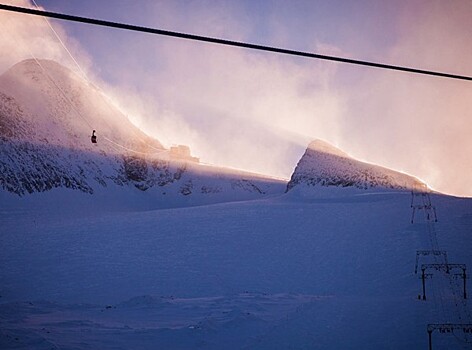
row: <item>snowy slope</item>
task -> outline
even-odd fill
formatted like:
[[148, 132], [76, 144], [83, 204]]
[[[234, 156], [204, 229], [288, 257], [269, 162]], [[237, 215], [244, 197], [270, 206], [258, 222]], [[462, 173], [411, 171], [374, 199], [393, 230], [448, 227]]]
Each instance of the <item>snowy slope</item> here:
[[304, 154], [298, 163], [287, 186], [287, 192], [296, 187], [299, 190], [313, 187], [317, 191], [321, 191], [328, 187], [352, 188], [363, 190], [383, 188], [394, 189], [424, 189], [426, 185], [414, 177], [375, 165], [362, 162], [354, 159], [347, 154], [335, 147], [321, 140], [315, 140], [309, 144]]
[[[452, 273], [436, 272], [427, 281], [428, 301], [417, 300], [422, 285], [414, 271], [416, 250], [446, 249], [450, 263], [472, 264], [472, 200], [433, 194], [432, 198], [440, 222], [422, 222], [422, 215], [411, 225], [410, 189], [425, 189], [424, 184], [407, 175], [352, 159], [345, 153], [321, 141], [312, 142], [295, 169], [289, 184], [259, 175], [199, 164], [193, 161], [171, 160], [161, 144], [135, 129], [123, 115], [104, 101], [99, 91], [52, 61], [23, 61], [0, 78], [0, 349], [373, 349], [427, 349], [427, 323], [472, 323], [470, 306], [461, 297], [462, 280]], [[461, 332], [453, 334], [434, 334], [435, 350], [469, 347], [472, 338]], [[91, 122], [98, 132], [99, 143], [93, 146], [89, 139]], [[440, 263], [438, 256], [425, 256], [419, 263]], [[322, 192], [323, 196], [304, 195]]]
[[[22, 196], [30, 193], [41, 192], [63, 187], [90, 194], [109, 187], [114, 191], [130, 187], [138, 191], [153, 191], [155, 196], [192, 197], [192, 201], [201, 203], [256, 198], [272, 192], [281, 192], [284, 185], [282, 181], [267, 178], [259, 175], [200, 165], [189, 159], [177, 159], [156, 140], [148, 136], [135, 127], [97, 88], [55, 62], [46, 60], [27, 60], [17, 64], [0, 77], [0, 189]], [[98, 144], [92, 144], [89, 139], [93, 128], [97, 130]]]
[[[21, 62], [12, 67], [0, 77], [0, 87], [2, 102], [2, 136], [7, 128], [9, 136], [22, 140], [26, 139], [32, 142], [43, 143], [59, 146], [85, 150], [91, 152], [97, 149], [90, 142], [89, 136], [94, 128], [98, 132], [99, 140], [107, 137], [120, 144], [145, 153], [150, 148], [157, 150], [163, 149], [162, 145], [156, 140], [149, 137], [133, 125], [122, 112], [117, 109], [97, 88], [68, 69], [53, 61], [47, 60], [37, 60], [29, 59]], [[107, 152], [115, 151], [115, 147], [105, 141], [99, 150]], [[11, 115], [7, 111], [12, 108], [18, 112]], [[18, 121], [24, 126], [19, 130], [17, 126]]]
[[[421, 293], [421, 281], [414, 273], [416, 249], [431, 249], [428, 225], [420, 220], [410, 225], [410, 195], [405, 192], [381, 192], [365, 195], [348, 195], [331, 199], [300, 201], [288, 194], [277, 198], [195, 207], [132, 212], [88, 203], [79, 204], [71, 199], [57, 207], [49, 200], [54, 193], [40, 193], [28, 198], [17, 198], [16, 205], [3, 206], [0, 215], [2, 234], [0, 238], [0, 349], [27, 349], [72, 348], [79, 349], [157, 349], [222, 349], [427, 349], [426, 323], [467, 322], [467, 316], [460, 319], [455, 304], [461, 305], [462, 280], [440, 273], [427, 280], [428, 301], [419, 301], [416, 296]], [[432, 199], [437, 208], [440, 221], [434, 224], [441, 249], [448, 250], [449, 262], [472, 264], [470, 229], [472, 225], [472, 200], [433, 195]], [[454, 335], [434, 334], [435, 348], [460, 349], [462, 333]], [[37, 198], [41, 206], [26, 207], [25, 199]], [[433, 257], [422, 257], [421, 263], [434, 262]]]

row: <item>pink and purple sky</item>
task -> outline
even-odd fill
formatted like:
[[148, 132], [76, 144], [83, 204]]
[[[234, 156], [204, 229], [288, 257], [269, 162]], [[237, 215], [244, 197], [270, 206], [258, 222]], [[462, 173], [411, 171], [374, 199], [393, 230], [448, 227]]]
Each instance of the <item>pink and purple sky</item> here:
[[[472, 82], [460, 81], [259, 52], [55, 20], [50, 20], [52, 25], [85, 71], [88, 77], [113, 98], [139, 127], [168, 146], [175, 144], [187, 144], [202, 161], [288, 178], [310, 140], [321, 138], [339, 147], [356, 158], [412, 174], [427, 182], [432, 188], [450, 194], [472, 197]], [[46, 10], [183, 32], [280, 47], [472, 76], [472, 2], [463, 0], [335, 1], [179, 1], [130, 0], [98, 1], [35, 0]], [[39, 58], [54, 59], [76, 71], [76, 67], [42, 18], [0, 11], [0, 74], [22, 59], [30, 58], [30, 51]], [[32, 6], [29, 0], [5, 0], [1, 2], [24, 6]]]

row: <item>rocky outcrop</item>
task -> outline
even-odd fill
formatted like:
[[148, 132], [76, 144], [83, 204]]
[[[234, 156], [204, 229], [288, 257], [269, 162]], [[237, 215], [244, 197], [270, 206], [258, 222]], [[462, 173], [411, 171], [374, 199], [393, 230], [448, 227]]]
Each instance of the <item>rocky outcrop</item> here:
[[350, 187], [366, 190], [372, 188], [405, 189], [424, 188], [425, 184], [411, 176], [376, 165], [358, 161], [339, 149], [321, 140], [315, 140], [309, 144], [304, 154], [298, 163], [287, 186], [287, 192], [296, 187], [302, 185], [313, 188], [326, 187]]

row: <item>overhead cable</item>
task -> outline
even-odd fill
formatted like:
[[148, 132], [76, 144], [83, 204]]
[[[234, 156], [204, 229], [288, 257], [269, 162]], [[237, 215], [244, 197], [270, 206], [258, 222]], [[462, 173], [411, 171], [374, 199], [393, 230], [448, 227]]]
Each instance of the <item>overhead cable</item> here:
[[96, 25], [147, 33], [185, 39], [223, 45], [250, 49], [283, 54], [309, 58], [339, 62], [384, 69], [398, 71], [462, 80], [472, 81], [472, 76], [459, 75], [448, 73], [394, 65], [380, 63], [353, 59], [342, 57], [325, 55], [288, 49], [261, 45], [256, 44], [203, 36], [159, 29], [97, 19], [77, 16], [53, 12], [36, 10], [29, 8], [0, 4], [0, 9], [10, 11], [53, 18], [58, 19]]

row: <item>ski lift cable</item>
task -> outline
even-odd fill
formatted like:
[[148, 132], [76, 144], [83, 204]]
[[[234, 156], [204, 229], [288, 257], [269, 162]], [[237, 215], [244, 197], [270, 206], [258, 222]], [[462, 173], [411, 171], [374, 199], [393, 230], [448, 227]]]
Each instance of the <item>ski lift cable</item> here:
[[[27, 50], [29, 54], [35, 62], [39, 67], [50, 83], [52, 83], [56, 89], [60, 92], [61, 96], [64, 98], [65, 102], [69, 104], [73, 111], [87, 124], [89, 128], [93, 129], [93, 128], [89, 121], [82, 115], [62, 89], [51, 76], [29, 48]], [[146, 155], [153, 155], [167, 151], [168, 150], [163, 150], [159, 152], [147, 152], [149, 153], [137, 151], [124, 146], [112, 140], [107, 137], [102, 137], [106, 140], [111, 143], [120, 147], [121, 148], [134, 153]], [[0, 34], [3, 35], [3, 31], [0, 31]]]
[[203, 36], [140, 26], [91, 18], [46, 11], [41, 11], [29, 8], [0, 4], [0, 9], [3, 10], [46, 17], [101, 26], [159, 35], [196, 41], [249, 49], [295, 56], [316, 59], [325, 60], [383, 69], [440, 77], [463, 80], [472, 81], [472, 77], [468, 76], [421, 69], [410, 67], [386, 64], [382, 63], [359, 60], [337, 56], [331, 56], [270, 46], [261, 45], [250, 43]]
[[464, 345], [464, 349], [471, 349], [466, 345], [464, 344], [472, 344], [472, 341], [470, 341], [467, 339], [467, 335], [464, 336], [465, 339], [463, 339], [459, 338], [455, 332], [454, 331], [452, 332], [457, 341], [461, 342], [462, 343], [466, 343], [461, 345]]
[[62, 89], [55, 81], [50, 75], [40, 62], [34, 55], [31, 51], [30, 53], [32, 57], [41, 69], [46, 76], [50, 82], [52, 82], [54, 86], [58, 89], [61, 94], [78, 116], [81, 117], [90, 128], [93, 129], [92, 125], [89, 122], [75, 107], [72, 102]]
[[[38, 59], [31, 53], [32, 56], [35, 61], [41, 68], [44, 73], [48, 78], [60, 92], [67, 102], [75, 112], [79, 116], [86, 122], [89, 127], [93, 129], [93, 128], [86, 118], [80, 112], [75, 106], [59, 85], [53, 79], [42, 65]], [[105, 136], [103, 136], [104, 139], [111, 143], [120, 147], [121, 148], [134, 153], [147, 155], [161, 153], [165, 151], [157, 152], [142, 152], [131, 149], [116, 142]]]
[[[466, 318], [470, 323], [471, 319], [471, 316], [467, 307], [468, 306], [464, 304], [460, 301], [464, 301], [458, 296], [457, 289], [457, 280], [455, 285], [452, 279], [452, 276], [446, 276], [448, 283], [446, 286], [442, 285], [441, 286], [442, 289], [448, 289], [451, 291], [454, 303], [453, 307], [451, 311], [456, 314], [459, 319]], [[429, 229], [431, 234], [435, 237], [437, 242], [437, 237], [434, 224], [430, 223]], [[445, 260], [444, 263], [448, 263]], [[438, 247], [438, 244], [435, 245]]]
[[[33, 53], [30, 48], [26, 48], [27, 51], [31, 57], [36, 63], [40, 68], [43, 73], [46, 77], [49, 82], [52, 83], [66, 101], [68, 103], [69, 103], [78, 116], [82, 118], [85, 123], [91, 128], [93, 129], [92, 125], [89, 122], [85, 117], [81, 115], [79, 111], [76, 110], [76, 109], [70, 100], [65, 93], [57, 84], [47, 71]], [[8, 32], [8, 29], [4, 27], [4, 31], [6, 29]]]
[[[60, 92], [61, 96], [64, 98], [65, 102], [69, 104], [73, 111], [92, 129], [93, 129], [92, 125], [89, 122], [80, 112], [75, 106], [59, 85], [55, 81], [47, 71], [41, 63], [29, 48], [27, 48], [28, 53], [39, 67], [50, 83], [52, 83], [56, 89]], [[168, 150], [164, 150], [161, 152], [153, 152], [149, 153], [141, 152], [131, 149], [120, 144], [106, 137], [102, 137], [107, 141], [116, 145], [123, 149], [127, 150], [134, 153], [149, 155], [151, 154], [153, 155], [157, 153], [161, 153]], [[0, 32], [3, 36], [3, 31]]]
[[[452, 294], [452, 298], [453, 304], [451, 310], [452, 314], [450, 315], [456, 317], [460, 320], [466, 319], [469, 324], [471, 321], [471, 315], [467, 306], [466, 300], [462, 299], [458, 294], [458, 284], [457, 280], [453, 281], [453, 276], [449, 275], [445, 277], [448, 282], [445, 287], [442, 283], [441, 286], [441, 301], [442, 305], [444, 303], [442, 295], [445, 291], [442, 289], [448, 289]], [[429, 234], [434, 237], [434, 239], [436, 242], [435, 246], [439, 249], [439, 245], [437, 241], [437, 236], [434, 223], [428, 223]], [[467, 343], [471, 343], [467, 338], [466, 340]], [[447, 263], [447, 261], [444, 262]]]
[[105, 136], [103, 136], [103, 140], [104, 139], [117, 146], [130, 152], [137, 153], [135, 154], [150, 155], [154, 155], [166, 152], [168, 151], [166, 149], [160, 150], [156, 152], [143, 152], [134, 150], [120, 144], [112, 140]]
[[[433, 291], [436, 287], [440, 303], [440, 305], [444, 321], [447, 322], [449, 318], [449, 314], [446, 312], [445, 299], [445, 293], [443, 289], [443, 285], [441, 279], [442, 275], [437, 278], [437, 283], [432, 282]], [[439, 248], [436, 235], [433, 224], [431, 222], [427, 222], [427, 228], [428, 232], [431, 242], [431, 248], [434, 252], [434, 250], [439, 250]], [[440, 263], [437, 256], [433, 254], [433, 258], [436, 263]]]
[[456, 308], [455, 308], [457, 313], [460, 320], [466, 319], [467, 323], [471, 323], [472, 320], [471, 315], [468, 309], [464, 299], [460, 296], [459, 295], [458, 290], [460, 289], [458, 281], [453, 276], [449, 276], [448, 281], [449, 279], [449, 284], [452, 291], [453, 298]]
[[[437, 316], [435, 317], [440, 318], [441, 314], [444, 322], [448, 322], [449, 316], [446, 311], [444, 293], [442, 284], [440, 282], [441, 277], [436, 278], [437, 282], [436, 284], [435, 281], [431, 281], [431, 290], [433, 295], [433, 299], [435, 300], [439, 299], [440, 306], [436, 310]], [[428, 221], [425, 216], [426, 223], [426, 227], [427, 235], [430, 241], [432, 251], [439, 250], [439, 246], [438, 246], [435, 234], [434, 227], [431, 222]], [[440, 263], [437, 256], [433, 254], [433, 258], [436, 263]]]
[[[74, 105], [72, 102], [62, 89], [54, 80], [36, 57], [31, 52], [31, 55], [37, 64], [39, 65], [43, 72], [59, 91], [66, 101], [71, 107], [77, 115], [81, 117], [89, 127], [93, 129], [92, 125], [88, 121], [80, 112]], [[103, 136], [104, 139], [111, 143], [120, 147], [121, 148], [129, 151], [135, 153], [147, 155], [152, 155], [166, 151], [166, 150], [159, 152], [142, 152], [131, 149], [116, 142], [107, 137]]]
[[[89, 80], [85, 71], [78, 62], [73, 55], [64, 42], [60, 37], [60, 36], [52, 26], [46, 17], [42, 17], [56, 38], [72, 60], [78, 69], [84, 80], [90, 85], [90, 80]], [[97, 87], [99, 92], [101, 93], [108, 108], [112, 110], [111, 104], [108, 100], [108, 98], [101, 89]], [[137, 135], [132, 128], [131, 131], [138, 139], [151, 148], [159, 150], [153, 146], [149, 144], [138, 135]], [[35, 7], [39, 10], [41, 9], [35, 0], [32, 1]], [[125, 149], [129, 149], [123, 146], [121, 146]], [[136, 152], [138, 151], [133, 151]]]
[[448, 280], [449, 282], [450, 287], [452, 291], [453, 298], [456, 305], [456, 308], [459, 318], [466, 318], [469, 323], [470, 323], [471, 319], [470, 314], [466, 308], [463, 309], [464, 304], [461, 302], [463, 299], [462, 297], [458, 295], [458, 288], [459, 290], [458, 282], [456, 278], [457, 276], [449, 276]]
[[[47, 19], [48, 18], [43, 17], [44, 20], [62, 46], [68, 54], [77, 67], [80, 73], [85, 80], [87, 80], [87, 77], [84, 71], [79, 64], [70, 51], [66, 46], [64, 42], [63, 42], [58, 34]], [[40, 10], [40, 8], [38, 4], [37, 4], [35, 0], [32, 0], [33, 3], [38, 10]]]
[[[452, 276], [444, 276], [448, 281], [448, 287], [450, 287], [452, 294], [454, 305], [449, 316], [454, 316], [453, 314], [461, 320], [462, 320], [463, 313], [470, 323], [470, 314], [467, 306], [461, 303], [461, 307], [457, 304], [458, 300], [456, 289], [451, 280]], [[443, 316], [444, 317], [446, 316], [446, 312], [445, 303], [448, 300], [444, 297], [445, 289], [450, 289], [441, 282], [443, 281], [438, 281], [438, 289]], [[437, 236], [434, 224], [429, 222], [427, 226], [429, 235], [431, 240], [433, 250], [439, 250], [439, 246], [437, 240]], [[438, 263], [436, 255], [434, 257], [435, 262]], [[435, 244], [432, 244], [434, 240]], [[434, 288], [434, 282], [433, 284], [433, 290]]]

